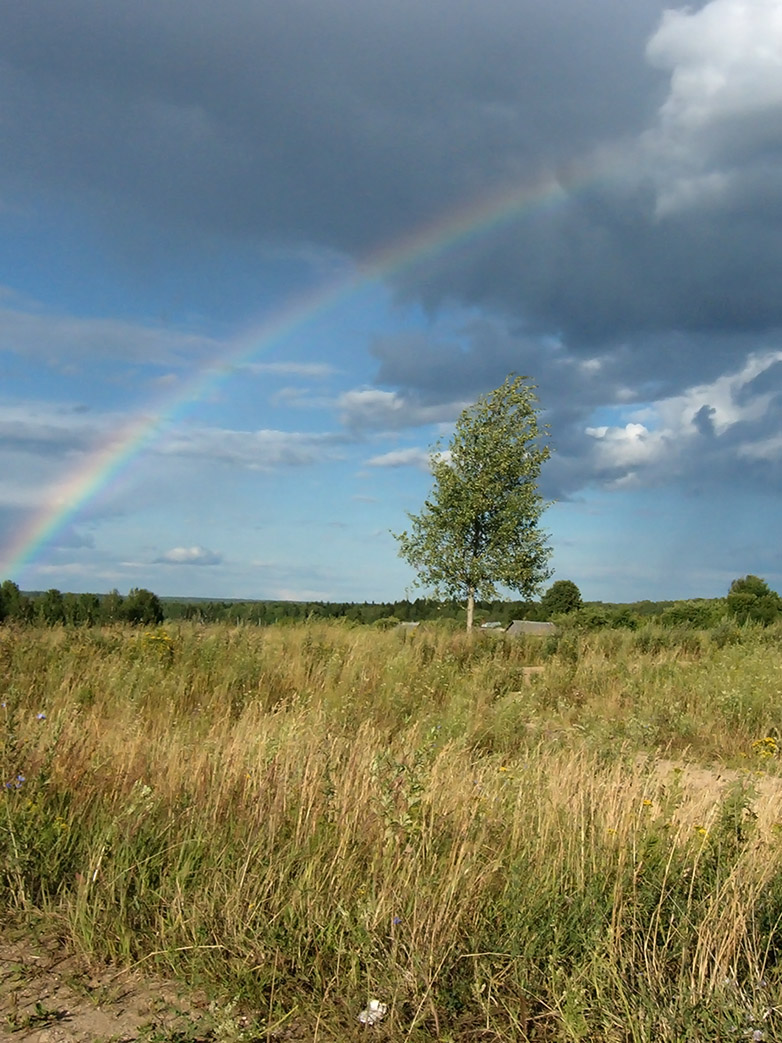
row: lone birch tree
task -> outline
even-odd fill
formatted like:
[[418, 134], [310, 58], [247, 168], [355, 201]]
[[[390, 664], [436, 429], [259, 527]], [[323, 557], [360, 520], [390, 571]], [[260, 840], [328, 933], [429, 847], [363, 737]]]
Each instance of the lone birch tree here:
[[533, 597], [550, 575], [547, 536], [538, 525], [547, 504], [538, 491], [539, 470], [551, 454], [547, 430], [538, 423], [539, 409], [535, 388], [525, 377], [511, 375], [498, 387], [461, 413], [447, 451], [437, 443], [430, 452], [430, 465], [435, 485], [419, 515], [409, 514], [410, 527], [395, 536], [399, 543], [399, 554], [417, 571], [419, 583], [434, 590], [438, 596], [466, 600], [467, 630], [472, 629], [475, 597], [486, 600], [497, 598], [497, 584], [518, 592], [524, 597]]

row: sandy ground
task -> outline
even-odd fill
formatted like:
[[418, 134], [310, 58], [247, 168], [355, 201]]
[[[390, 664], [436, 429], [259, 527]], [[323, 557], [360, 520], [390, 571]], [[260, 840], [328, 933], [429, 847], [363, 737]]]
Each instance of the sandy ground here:
[[126, 1043], [142, 1040], [146, 1043], [216, 1041], [226, 1036], [216, 1034], [214, 1014], [196, 994], [185, 996], [181, 988], [165, 982], [150, 981], [140, 971], [90, 970], [77, 957], [66, 955], [56, 941], [15, 938], [7, 933], [0, 941], [0, 1040], [18, 1043]]

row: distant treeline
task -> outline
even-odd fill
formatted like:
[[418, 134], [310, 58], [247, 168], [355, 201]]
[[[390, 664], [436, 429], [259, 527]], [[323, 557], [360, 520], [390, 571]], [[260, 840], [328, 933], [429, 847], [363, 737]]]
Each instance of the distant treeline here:
[[[151, 626], [178, 621], [263, 625], [320, 620], [343, 620], [351, 623], [387, 627], [406, 622], [440, 621], [445, 625], [464, 626], [464, 605], [425, 598], [406, 599], [390, 602], [324, 602], [214, 600], [160, 597], [145, 588], [134, 588], [124, 597], [116, 589], [106, 594], [82, 593], [64, 593], [58, 590], [22, 592], [15, 583], [7, 580], [0, 584], [0, 623], [30, 623], [48, 625], [97, 625], [123, 623]], [[660, 601], [642, 601], [629, 604], [586, 603], [567, 615], [571, 624], [585, 628], [618, 627], [634, 628], [646, 621], [657, 620], [674, 625], [708, 627], [725, 614], [725, 598], [684, 602]], [[478, 602], [476, 606], [476, 621], [507, 624], [514, 619], [545, 620], [562, 614], [550, 611], [544, 597], [543, 602], [515, 601]]]
[[[463, 627], [465, 620], [465, 607], [458, 602], [421, 598], [388, 602], [364, 602], [212, 601], [162, 598], [162, 603], [166, 619], [211, 622], [251, 623], [261, 625], [310, 620], [343, 620], [365, 625], [392, 626], [398, 623], [448, 621]], [[497, 601], [476, 603], [476, 623], [497, 622], [507, 626], [513, 619], [548, 620], [554, 615], [539, 601]], [[646, 601], [628, 605], [614, 605], [588, 602], [579, 612], [586, 619], [604, 620], [607, 625], [621, 624], [630, 617], [640, 620], [658, 615], [675, 603]]]
[[124, 597], [115, 590], [103, 595], [88, 593], [65, 593], [53, 588], [44, 592], [21, 592], [16, 584], [6, 579], [0, 586], [0, 623], [30, 623], [48, 625], [94, 625], [118, 623], [122, 622], [143, 625], [155, 625], [163, 622], [165, 615], [160, 599], [151, 591], [141, 588], [134, 588]]
[[[159, 597], [145, 588], [134, 588], [124, 597], [116, 589], [102, 595], [90, 593], [63, 593], [56, 589], [39, 592], [21, 592], [16, 584], [7, 579], [0, 584], [0, 623], [86, 626], [120, 623], [155, 626], [167, 621], [267, 625], [323, 620], [388, 627], [411, 622], [437, 622], [445, 626], [465, 626], [465, 608], [461, 603], [424, 598], [372, 603], [253, 600], [215, 600]], [[782, 617], [782, 599], [761, 578], [751, 575], [734, 580], [725, 598], [672, 601], [641, 601], [625, 604], [582, 602], [577, 586], [570, 581], [558, 581], [537, 601], [497, 601], [476, 603], [475, 624], [490, 623], [506, 625], [513, 619], [544, 620], [554, 619], [582, 629], [617, 628], [634, 629], [651, 621], [667, 627], [710, 629], [729, 619], [734, 622], [768, 624]]]

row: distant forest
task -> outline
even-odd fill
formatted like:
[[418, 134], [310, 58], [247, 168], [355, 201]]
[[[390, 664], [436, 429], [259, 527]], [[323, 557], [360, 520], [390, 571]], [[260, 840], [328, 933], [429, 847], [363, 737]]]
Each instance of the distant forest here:
[[[47, 625], [93, 625], [123, 623], [152, 626], [183, 621], [257, 625], [261, 626], [320, 620], [343, 620], [347, 623], [388, 627], [407, 622], [437, 622], [447, 626], [464, 626], [465, 616], [463, 604], [426, 598], [404, 599], [391, 602], [343, 602], [170, 598], [159, 596], [143, 588], [132, 589], [125, 597], [115, 590], [106, 594], [64, 593], [56, 589], [23, 592], [8, 579], [0, 585], [0, 623], [35, 623]], [[668, 625], [708, 627], [718, 622], [726, 613], [726, 598], [683, 601], [641, 601], [625, 604], [586, 602], [567, 613], [569, 623], [587, 628], [606, 627], [635, 627], [654, 620]], [[545, 595], [540, 601], [498, 601], [476, 603], [476, 625], [489, 622], [507, 625], [513, 619], [544, 620], [563, 616]]]

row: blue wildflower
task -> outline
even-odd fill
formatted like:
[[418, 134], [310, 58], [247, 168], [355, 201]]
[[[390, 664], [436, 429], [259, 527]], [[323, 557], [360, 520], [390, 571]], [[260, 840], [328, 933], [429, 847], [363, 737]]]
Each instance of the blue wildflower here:
[[41, 721], [46, 720], [46, 714], [43, 712], [39, 712], [37, 715], [37, 720]]

